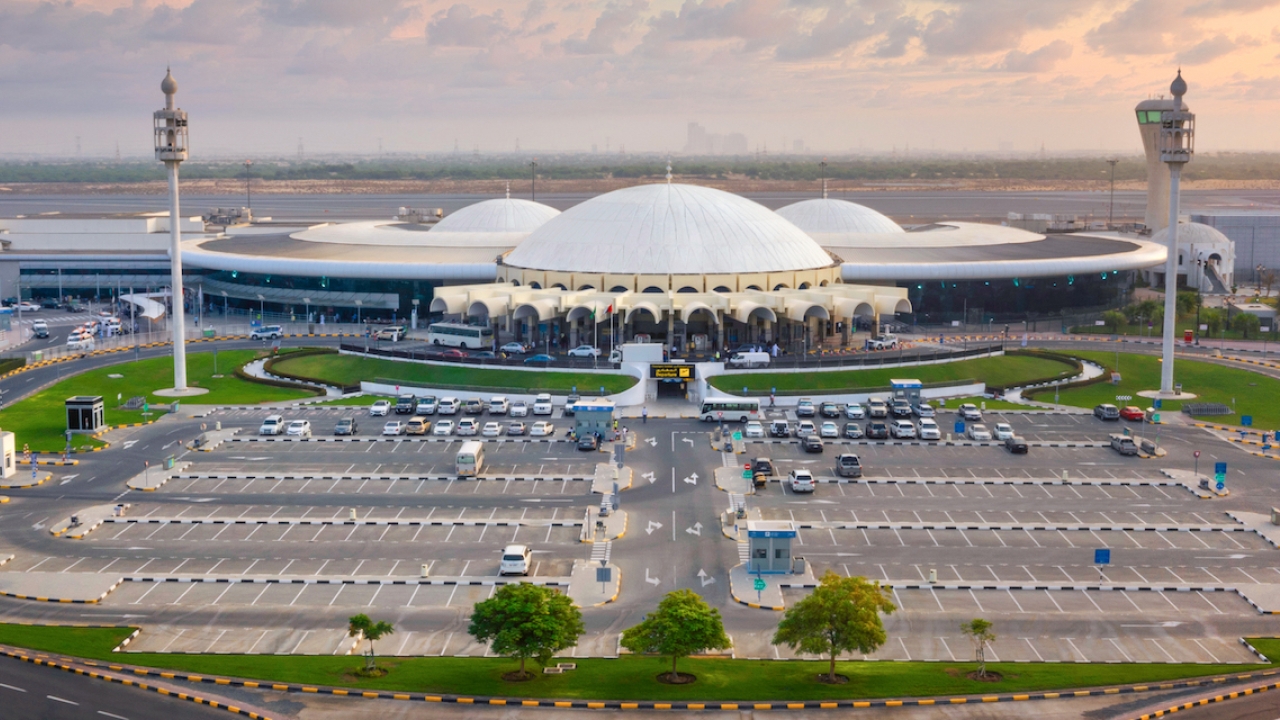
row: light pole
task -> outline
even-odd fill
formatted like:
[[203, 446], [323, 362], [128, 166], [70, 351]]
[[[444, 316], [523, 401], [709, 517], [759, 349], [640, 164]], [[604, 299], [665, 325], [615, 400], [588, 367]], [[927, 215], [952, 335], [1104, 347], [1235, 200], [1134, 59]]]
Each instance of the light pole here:
[[1162, 112], [1160, 133], [1158, 138], [1161, 161], [1167, 164], [1170, 172], [1170, 189], [1168, 239], [1168, 251], [1165, 276], [1165, 305], [1160, 396], [1174, 397], [1174, 336], [1176, 329], [1176, 301], [1177, 283], [1179, 194], [1181, 169], [1190, 160], [1194, 150], [1194, 114], [1184, 110], [1182, 99], [1187, 91], [1187, 83], [1181, 78], [1180, 69], [1170, 88], [1173, 99], [1173, 110]]
[[826, 200], [828, 196], [826, 179], [825, 175], [825, 171], [828, 165], [825, 156], [819, 164], [821, 169], [821, 180], [822, 198]]
[[535, 157], [530, 163], [531, 173], [531, 200], [536, 202], [536, 171], [537, 163]]
[[259, 324], [261, 325], [265, 323], [265, 298], [263, 294], [256, 294], [257, 298], [260, 302], [260, 307]]
[[1108, 230], [1112, 229], [1113, 223], [1114, 197], [1115, 179], [1115, 168], [1119, 161], [1118, 157], [1106, 160], [1110, 167], [1110, 196], [1108, 216]]
[[361, 324], [361, 312], [363, 301], [358, 299], [354, 301], [357, 308], [357, 325]]
[[245, 177], [246, 183], [246, 208], [251, 216], [251, 189], [250, 185], [252, 160], [246, 159], [244, 163], [246, 173]]
[[306, 311], [306, 321], [310, 324], [311, 318], [309, 307], [311, 300], [308, 296], [303, 298]]
[[187, 377], [185, 357], [185, 336], [181, 247], [181, 234], [179, 210], [179, 164], [188, 158], [188, 114], [175, 106], [175, 96], [178, 86], [169, 70], [160, 85], [166, 99], [165, 109], [153, 113], [153, 122], [156, 160], [163, 161], [168, 171], [170, 242], [170, 262], [172, 297], [172, 330], [174, 369], [174, 393], [187, 393]]

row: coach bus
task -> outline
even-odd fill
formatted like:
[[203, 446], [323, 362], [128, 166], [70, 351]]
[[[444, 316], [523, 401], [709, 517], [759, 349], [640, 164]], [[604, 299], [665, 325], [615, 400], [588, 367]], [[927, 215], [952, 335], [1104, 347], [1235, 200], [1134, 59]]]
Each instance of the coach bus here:
[[700, 419], [705, 422], [716, 422], [720, 420], [744, 422], [761, 419], [761, 402], [757, 399], [726, 398], [706, 400], [702, 404], [700, 412]]
[[493, 344], [493, 329], [489, 327], [456, 323], [433, 323], [428, 328], [427, 340], [429, 344], [451, 346], [466, 349], [489, 349]]

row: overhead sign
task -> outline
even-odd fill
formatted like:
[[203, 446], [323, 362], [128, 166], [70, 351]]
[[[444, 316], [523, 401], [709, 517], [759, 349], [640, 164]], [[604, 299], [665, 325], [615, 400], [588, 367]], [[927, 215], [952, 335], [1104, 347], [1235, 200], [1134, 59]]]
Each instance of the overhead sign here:
[[696, 378], [696, 366], [691, 364], [650, 364], [650, 377], [654, 379], [671, 379], [690, 380]]

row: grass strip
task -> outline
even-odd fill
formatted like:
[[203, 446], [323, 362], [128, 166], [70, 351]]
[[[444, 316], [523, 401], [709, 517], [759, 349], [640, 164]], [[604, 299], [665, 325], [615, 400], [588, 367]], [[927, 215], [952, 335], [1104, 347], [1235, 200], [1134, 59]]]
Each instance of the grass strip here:
[[860, 392], [878, 388], [889, 388], [892, 379], [904, 378], [917, 379], [924, 383], [944, 383], [976, 380], [997, 387], [1008, 387], [1035, 381], [1074, 375], [1074, 366], [1050, 356], [1007, 355], [999, 357], [978, 358], [947, 363], [906, 367], [845, 370], [815, 371], [811, 368], [795, 373], [749, 373], [722, 375], [711, 378], [708, 383], [724, 392], [740, 393], [745, 385], [748, 395], [768, 395], [773, 387], [780, 394], [822, 393], [827, 394]]

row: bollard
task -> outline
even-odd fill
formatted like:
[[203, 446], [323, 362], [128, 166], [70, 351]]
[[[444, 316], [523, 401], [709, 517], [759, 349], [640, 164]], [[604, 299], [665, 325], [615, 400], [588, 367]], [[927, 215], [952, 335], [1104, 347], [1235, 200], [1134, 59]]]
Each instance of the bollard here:
[[1068, 478], [1068, 470], [1064, 470], [1062, 474], [1062, 480], [1067, 482]]
[[986, 410], [985, 401], [981, 401], [980, 404], [980, 408], [983, 412], [984, 411]]
[[429, 577], [429, 566], [426, 562], [421, 565], [421, 577], [425, 578]]
[[357, 520], [357, 512], [355, 508], [351, 508], [349, 511], [349, 519], [353, 521]]
[[222, 425], [220, 420], [215, 422], [215, 430], [222, 430]]
[[930, 569], [929, 574], [929, 583], [936, 584], [937, 580], [937, 569]]
[[946, 442], [951, 442], [952, 440], [952, 435], [949, 431], [946, 435]]

